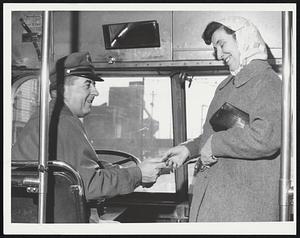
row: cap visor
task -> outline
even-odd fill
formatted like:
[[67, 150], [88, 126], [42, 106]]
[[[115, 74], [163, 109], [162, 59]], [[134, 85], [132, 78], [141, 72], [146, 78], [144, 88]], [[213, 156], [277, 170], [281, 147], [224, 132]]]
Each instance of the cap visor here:
[[104, 81], [102, 78], [95, 74], [91, 74], [91, 79], [93, 79], [95, 81]]
[[87, 78], [91, 79], [95, 81], [104, 81], [102, 78], [97, 75], [92, 73], [90, 74], [83, 74], [77, 73], [79, 74], [74, 73], [69, 75], [73, 75]]
[[77, 66], [79, 67], [70, 68], [66, 68], [65, 71], [65, 76], [72, 75], [83, 77], [85, 77], [91, 79], [95, 81], [104, 81], [103, 79], [96, 74], [93, 67], [91, 66]]

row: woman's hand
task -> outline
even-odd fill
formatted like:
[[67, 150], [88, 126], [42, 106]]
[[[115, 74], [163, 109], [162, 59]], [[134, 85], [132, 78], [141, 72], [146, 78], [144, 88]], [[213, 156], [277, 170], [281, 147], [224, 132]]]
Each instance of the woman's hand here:
[[173, 170], [176, 169], [183, 164], [190, 155], [190, 153], [186, 146], [180, 145], [170, 149], [166, 152], [162, 158], [163, 162], [164, 160], [165, 162], [168, 167], [172, 167]]

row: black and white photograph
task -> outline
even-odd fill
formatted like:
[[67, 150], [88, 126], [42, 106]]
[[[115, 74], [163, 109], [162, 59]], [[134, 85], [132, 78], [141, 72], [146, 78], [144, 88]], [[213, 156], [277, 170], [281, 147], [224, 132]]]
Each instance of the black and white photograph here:
[[3, 8], [3, 125], [4, 130], [3, 181], [3, 220], [4, 234], [102, 235], [119, 234], [142, 234], [185, 235], [206, 234], [295, 235], [297, 219], [296, 176], [296, 3], [229, 4], [175, 3], [114, 3], [4, 3]]

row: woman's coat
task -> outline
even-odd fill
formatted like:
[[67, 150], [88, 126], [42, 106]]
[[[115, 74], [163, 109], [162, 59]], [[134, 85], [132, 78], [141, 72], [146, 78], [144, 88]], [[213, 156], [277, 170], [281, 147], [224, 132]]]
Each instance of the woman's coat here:
[[[194, 179], [193, 196], [190, 211], [190, 222], [210, 221], [215, 222], [235, 221], [239, 222], [246, 221], [277, 221], [279, 217], [279, 188], [281, 129], [281, 80], [265, 60], [253, 60], [241, 69], [236, 76], [228, 76], [218, 87], [208, 111], [202, 135], [194, 140], [184, 143], [190, 151], [192, 157], [198, 155], [201, 148], [212, 134], [212, 140], [211, 144], [213, 155], [218, 158], [218, 162], [204, 172], [199, 172]], [[248, 125], [243, 128], [237, 127], [231, 128], [225, 131], [214, 132], [209, 122], [210, 117], [226, 102], [248, 113], [250, 121]]]

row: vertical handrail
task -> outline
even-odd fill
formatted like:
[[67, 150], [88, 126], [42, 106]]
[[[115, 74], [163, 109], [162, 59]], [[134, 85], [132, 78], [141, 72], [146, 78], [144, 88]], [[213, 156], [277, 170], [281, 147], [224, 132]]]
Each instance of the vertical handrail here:
[[282, 123], [281, 132], [282, 136], [281, 143], [281, 158], [280, 181], [280, 197], [279, 201], [280, 209], [280, 221], [289, 221], [289, 196], [291, 189], [290, 171], [291, 165], [291, 37], [292, 11], [286, 11], [282, 13], [282, 19], [283, 33], [282, 37], [283, 51], [283, 61], [282, 84]]
[[47, 171], [48, 149], [48, 135], [49, 107], [48, 103], [49, 91], [49, 48], [50, 44], [49, 37], [49, 27], [50, 29], [49, 12], [44, 10], [43, 15], [43, 30], [42, 53], [41, 80], [40, 89], [41, 100], [40, 111], [40, 116], [39, 145], [39, 164], [38, 168], [39, 174], [39, 194], [38, 219], [38, 223], [46, 223], [46, 208], [47, 186]]

